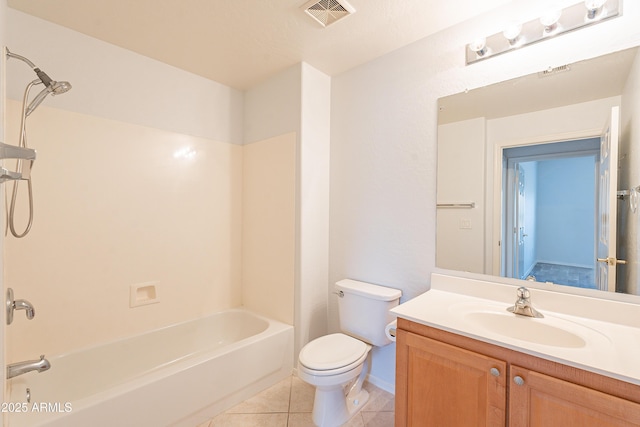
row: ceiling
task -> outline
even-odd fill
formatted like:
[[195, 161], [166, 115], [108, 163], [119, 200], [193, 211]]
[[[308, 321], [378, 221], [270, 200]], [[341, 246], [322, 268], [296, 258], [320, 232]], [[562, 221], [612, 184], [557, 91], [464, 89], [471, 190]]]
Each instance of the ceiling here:
[[329, 75], [336, 75], [415, 41], [507, 3], [512, 0], [348, 0], [355, 13], [325, 28], [307, 16], [301, 8], [307, 0], [11, 0], [7, 0], [10, 7], [238, 89], [247, 89], [281, 70], [303, 61]]

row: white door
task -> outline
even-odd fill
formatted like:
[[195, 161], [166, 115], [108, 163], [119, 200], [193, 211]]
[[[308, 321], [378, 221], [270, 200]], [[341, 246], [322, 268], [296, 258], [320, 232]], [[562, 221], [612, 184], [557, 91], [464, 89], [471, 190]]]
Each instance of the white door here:
[[525, 194], [524, 187], [525, 183], [524, 170], [521, 166], [518, 160], [508, 159], [507, 164], [507, 183], [505, 205], [505, 224], [506, 230], [505, 234], [508, 238], [505, 243], [505, 251], [506, 267], [505, 276], [522, 279], [524, 274], [524, 249], [526, 233], [524, 228], [525, 222]]
[[599, 289], [615, 292], [616, 284], [616, 264], [625, 262], [616, 259], [617, 179], [618, 144], [619, 132], [619, 106], [612, 107], [610, 117], [601, 135], [598, 192], [597, 243], [596, 281]]
[[517, 248], [515, 264], [515, 278], [524, 279], [525, 269], [524, 260], [525, 262], [525, 254], [524, 250], [525, 246], [525, 238], [527, 235], [525, 232], [525, 180], [524, 170], [519, 163], [516, 166], [516, 206], [515, 225], [514, 229]]

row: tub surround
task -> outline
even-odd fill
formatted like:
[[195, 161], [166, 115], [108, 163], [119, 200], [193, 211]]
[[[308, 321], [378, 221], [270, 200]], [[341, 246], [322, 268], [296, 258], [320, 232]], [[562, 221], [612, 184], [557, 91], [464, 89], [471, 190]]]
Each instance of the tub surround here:
[[554, 327], [560, 324], [562, 329], [571, 332], [566, 338], [577, 337], [576, 343], [559, 341], [557, 345], [539, 342], [535, 336], [508, 336], [469, 320], [465, 313], [472, 311], [501, 313], [514, 304], [516, 297], [516, 287], [480, 280], [433, 274], [431, 290], [391, 310], [399, 317], [421, 324], [534, 356], [589, 371], [640, 386], [640, 367], [630, 349], [640, 348], [640, 306], [636, 304], [598, 299], [587, 296], [567, 294], [530, 288], [532, 305], [545, 315], [544, 319], [523, 319]]
[[[38, 150], [38, 164], [33, 170], [35, 216], [32, 230], [26, 239], [5, 239], [5, 279], [21, 298], [29, 300], [36, 308], [36, 317], [31, 321], [18, 317], [7, 330], [7, 363], [33, 359], [44, 353], [48, 357], [120, 339], [242, 305], [242, 218], [243, 146], [199, 138], [63, 110], [42, 105], [29, 119], [29, 143]], [[130, 287], [142, 285], [153, 281], [159, 303], [130, 307]], [[18, 134], [20, 102], [7, 100], [7, 134], [11, 143]], [[26, 191], [23, 183], [15, 213], [20, 225], [25, 217]], [[198, 152], [194, 158], [178, 158], [175, 154], [186, 147]]]

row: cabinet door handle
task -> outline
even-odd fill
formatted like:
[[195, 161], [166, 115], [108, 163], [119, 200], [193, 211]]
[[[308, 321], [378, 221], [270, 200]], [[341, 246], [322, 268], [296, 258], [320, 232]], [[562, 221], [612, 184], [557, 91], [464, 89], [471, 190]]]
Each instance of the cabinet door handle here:
[[520, 386], [524, 385], [525, 382], [523, 378], [519, 376], [515, 376], [514, 378], [514, 382], [518, 385]]
[[499, 377], [500, 375], [500, 371], [496, 368], [491, 368], [490, 370], [490, 374], [495, 377]]

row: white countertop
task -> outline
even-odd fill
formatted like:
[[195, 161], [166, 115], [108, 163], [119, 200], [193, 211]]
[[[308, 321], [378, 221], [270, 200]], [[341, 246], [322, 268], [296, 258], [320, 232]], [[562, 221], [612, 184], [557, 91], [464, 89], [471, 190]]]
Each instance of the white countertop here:
[[[390, 310], [398, 317], [500, 346], [640, 385], [640, 328], [637, 324], [640, 320], [640, 306], [616, 301], [604, 301], [582, 296], [563, 294], [530, 288], [532, 305], [545, 316], [542, 320], [518, 316], [515, 321], [531, 326], [537, 331], [537, 327], [558, 326], [572, 336], [579, 337], [576, 343], [564, 345], [546, 345], [536, 342], [536, 337], [502, 334], [487, 326], [473, 320], [473, 316], [466, 316], [470, 312], [477, 312], [479, 307], [485, 312], [497, 317], [499, 322], [504, 312], [505, 321], [512, 321], [506, 316], [516, 316], [505, 310], [516, 301], [515, 287], [496, 283], [433, 274], [431, 290]], [[564, 306], [567, 310], [558, 310]]]

